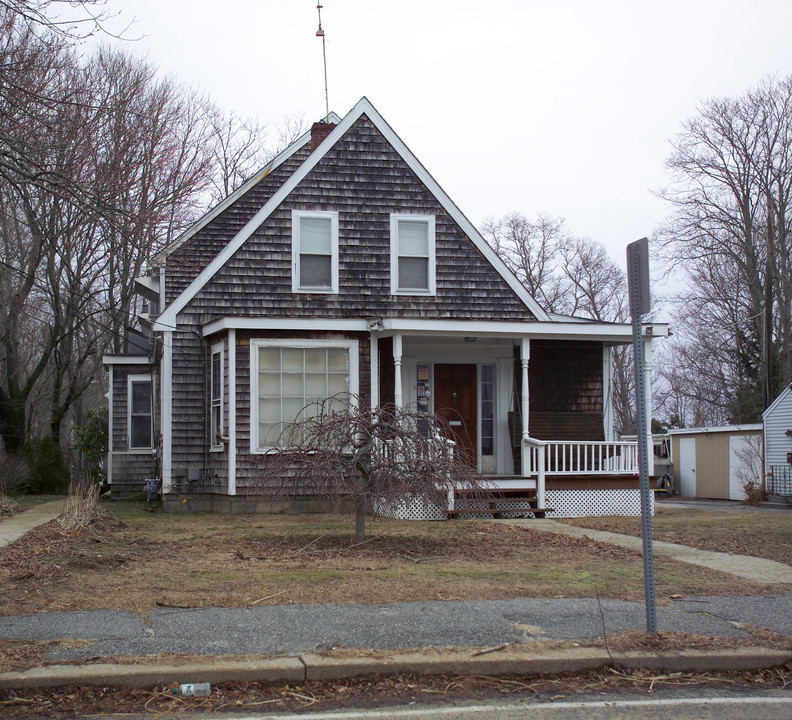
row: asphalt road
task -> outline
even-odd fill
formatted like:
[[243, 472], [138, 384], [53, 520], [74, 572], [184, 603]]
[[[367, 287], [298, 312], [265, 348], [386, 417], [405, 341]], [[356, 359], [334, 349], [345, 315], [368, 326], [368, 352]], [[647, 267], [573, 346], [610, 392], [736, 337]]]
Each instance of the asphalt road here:
[[[502, 703], [497, 702], [460, 705], [448, 705], [430, 708], [401, 707], [295, 714], [275, 714], [269, 713], [240, 715], [190, 713], [191, 720], [222, 720], [226, 718], [237, 720], [304, 720], [309, 717], [313, 720], [449, 720], [568, 720], [711, 720], [787, 720], [792, 716], [792, 697], [749, 696], [745, 697], [718, 697], [651, 699], [586, 699], [570, 702], [538, 703], [534, 702]], [[144, 720], [151, 715], [125, 715], [130, 720]], [[158, 715], [159, 719], [184, 718], [184, 715]], [[114, 716], [93, 715], [98, 720], [111, 720]]]

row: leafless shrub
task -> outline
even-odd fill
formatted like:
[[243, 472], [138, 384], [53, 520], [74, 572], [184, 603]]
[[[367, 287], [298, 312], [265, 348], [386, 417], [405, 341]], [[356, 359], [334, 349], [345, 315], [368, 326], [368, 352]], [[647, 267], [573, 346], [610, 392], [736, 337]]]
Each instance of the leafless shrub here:
[[250, 490], [293, 497], [315, 496], [339, 508], [353, 506], [356, 514], [356, 541], [365, 539], [365, 515], [409, 504], [422, 503], [430, 507], [447, 508], [448, 493], [455, 487], [462, 487], [474, 494], [480, 489], [479, 475], [471, 466], [472, 459], [464, 457], [450, 439], [451, 433], [444, 418], [387, 405], [371, 409], [360, 396], [335, 396], [304, 407], [297, 421], [286, 425], [274, 443], [271, 451], [262, 457], [258, 484]]
[[58, 518], [63, 534], [79, 535], [94, 523], [101, 511], [99, 504], [99, 486], [95, 483], [83, 478], [71, 481], [64, 513]]

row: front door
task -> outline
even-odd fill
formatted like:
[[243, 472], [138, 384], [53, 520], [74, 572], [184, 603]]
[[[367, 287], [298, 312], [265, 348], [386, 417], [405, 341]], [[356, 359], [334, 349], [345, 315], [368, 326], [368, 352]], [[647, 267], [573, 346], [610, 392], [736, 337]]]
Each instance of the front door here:
[[473, 364], [434, 364], [434, 412], [446, 419], [458, 448], [468, 460], [471, 465], [475, 467], [477, 463], [477, 366]]

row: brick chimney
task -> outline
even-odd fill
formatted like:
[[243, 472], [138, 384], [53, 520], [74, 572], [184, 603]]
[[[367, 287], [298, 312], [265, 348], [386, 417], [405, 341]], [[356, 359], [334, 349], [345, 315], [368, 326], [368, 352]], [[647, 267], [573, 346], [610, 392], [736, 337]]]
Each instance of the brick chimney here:
[[321, 143], [332, 131], [337, 126], [333, 123], [317, 122], [311, 126], [311, 151], [315, 150]]

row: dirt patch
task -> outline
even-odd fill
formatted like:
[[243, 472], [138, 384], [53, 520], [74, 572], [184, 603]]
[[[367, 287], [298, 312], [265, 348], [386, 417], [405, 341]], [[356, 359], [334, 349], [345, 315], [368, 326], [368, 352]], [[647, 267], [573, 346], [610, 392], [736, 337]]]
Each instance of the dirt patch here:
[[614, 670], [576, 675], [565, 674], [549, 677], [525, 676], [496, 677], [482, 676], [418, 676], [409, 674], [380, 678], [351, 680], [342, 682], [318, 682], [295, 685], [270, 685], [246, 682], [229, 682], [213, 687], [211, 695], [205, 698], [185, 698], [174, 696], [170, 686], [158, 686], [152, 690], [107, 687], [99, 688], [78, 687], [0, 692], [0, 706], [3, 717], [11, 719], [69, 718], [103, 714], [191, 714], [197, 712], [230, 714], [234, 713], [324, 711], [360, 708], [396, 707], [431, 707], [450, 703], [498, 701], [546, 703], [594, 694], [613, 697], [670, 697], [690, 687], [714, 689], [720, 693], [781, 690], [792, 684], [792, 667], [749, 673], [691, 674], [673, 673], [669, 674]]
[[[603, 597], [638, 600], [643, 597], [643, 564], [639, 553], [599, 542], [485, 521], [422, 522], [379, 520], [369, 523], [369, 539], [360, 545], [353, 542], [353, 518], [334, 515], [229, 516], [209, 515], [166, 515], [146, 512], [138, 504], [106, 504], [85, 532], [67, 534], [56, 520], [40, 527], [0, 551], [0, 580], [5, 592], [0, 614], [58, 610], [117, 609], [145, 613], [158, 606], [206, 607], [301, 603], [369, 603], [440, 600], [490, 600], [523, 597]], [[703, 568], [659, 558], [655, 563], [658, 601], [676, 594], [760, 594], [766, 587]]]
[[[792, 564], [792, 513], [747, 511], [743, 509], [727, 510], [712, 510], [666, 505], [656, 505], [656, 513], [652, 520], [653, 539], [686, 545], [704, 550], [740, 554]], [[560, 522], [583, 527], [641, 537], [641, 520], [637, 517], [624, 517], [608, 516], [565, 519]]]

